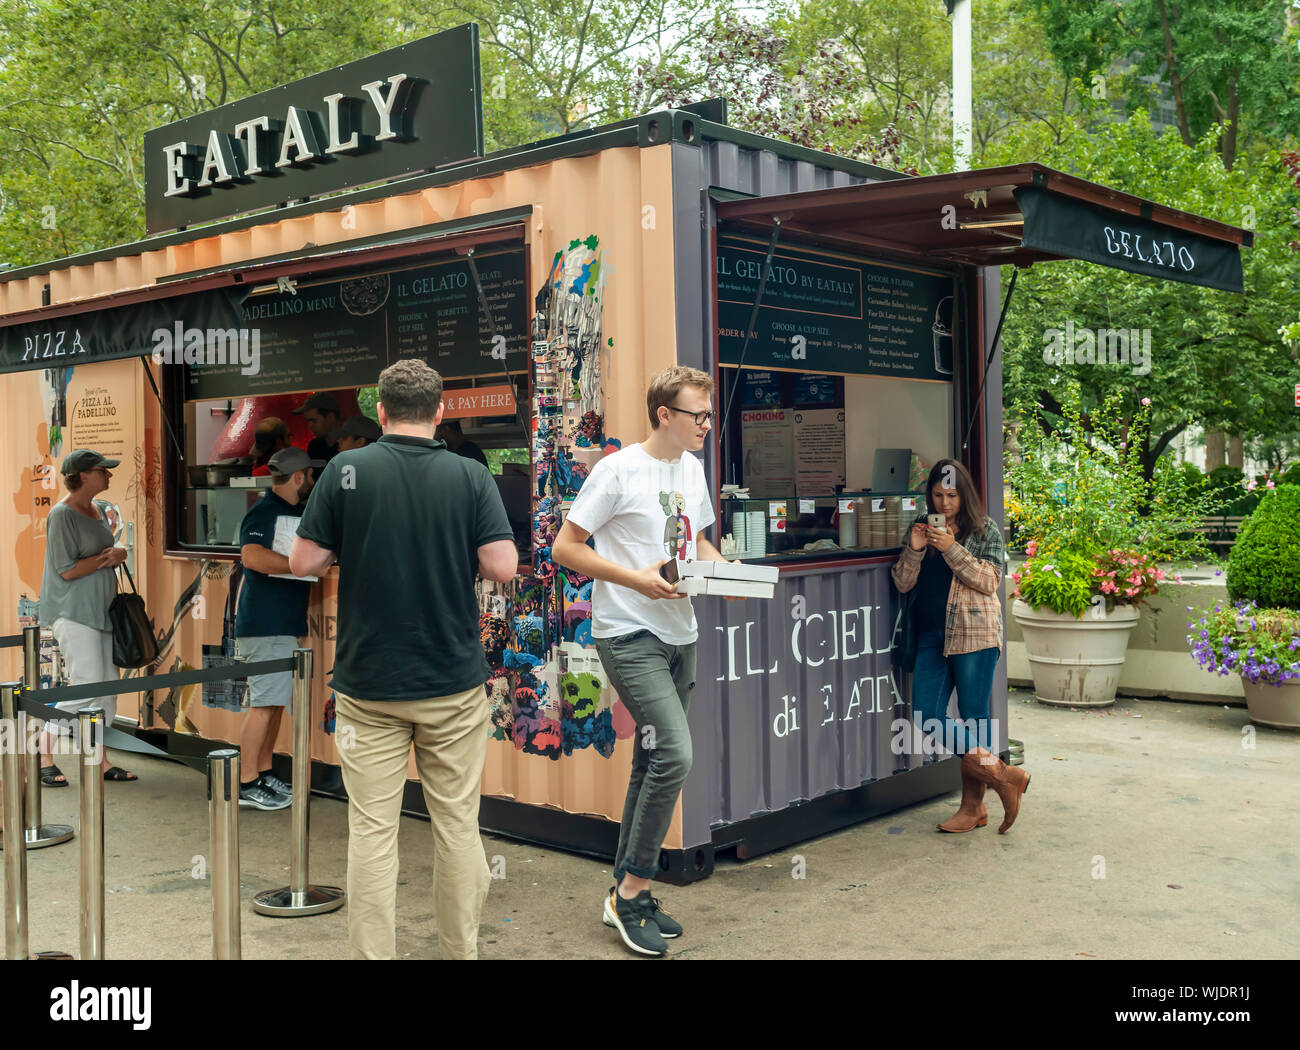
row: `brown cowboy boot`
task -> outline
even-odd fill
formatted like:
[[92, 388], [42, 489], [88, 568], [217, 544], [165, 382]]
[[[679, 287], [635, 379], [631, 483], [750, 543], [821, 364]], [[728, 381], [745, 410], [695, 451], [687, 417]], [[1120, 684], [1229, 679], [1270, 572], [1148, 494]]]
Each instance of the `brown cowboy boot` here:
[[948, 820], [937, 825], [939, 830], [954, 833], [963, 833], [986, 825], [988, 820], [987, 811], [982, 801], [986, 790], [985, 785], [971, 768], [978, 765], [978, 757], [968, 754], [962, 758], [961, 767], [962, 794], [960, 807], [956, 814]]
[[1004, 833], [1012, 826], [1018, 815], [1022, 796], [1027, 790], [1031, 776], [1020, 767], [1007, 765], [994, 755], [983, 749], [973, 749], [965, 758], [976, 757], [971, 766], [972, 774], [985, 785], [994, 789], [1004, 806], [1004, 820], [998, 829], [999, 834]]

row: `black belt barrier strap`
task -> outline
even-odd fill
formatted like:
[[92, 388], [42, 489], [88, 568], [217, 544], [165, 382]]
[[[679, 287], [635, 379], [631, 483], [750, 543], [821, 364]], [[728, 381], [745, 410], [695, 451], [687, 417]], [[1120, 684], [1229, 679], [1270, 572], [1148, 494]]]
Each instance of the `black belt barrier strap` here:
[[[195, 684], [206, 681], [230, 678], [229, 670], [237, 666], [241, 673], [238, 677], [293, 670], [294, 658], [252, 663], [231, 663], [199, 670], [45, 690], [24, 690], [18, 697], [18, 710], [42, 721], [63, 721], [76, 717], [76, 712], [50, 706], [33, 698], [38, 697], [58, 702], [131, 692], [141, 692], [165, 686]], [[199, 772], [207, 772], [207, 757], [174, 755], [133, 735], [109, 726], [103, 726], [103, 747], [122, 751], [177, 760]]]
[[[293, 670], [294, 661], [292, 657], [276, 660], [245, 663], [230, 663], [202, 669], [96, 683], [29, 691], [24, 694], [28, 702], [35, 698], [56, 703], [126, 693], [147, 691], [158, 688], [262, 675]], [[238, 668], [238, 674], [230, 674], [232, 668]]]
[[24, 638], [22, 634], [17, 635], [0, 636], [0, 648], [19, 647], [24, 644]]

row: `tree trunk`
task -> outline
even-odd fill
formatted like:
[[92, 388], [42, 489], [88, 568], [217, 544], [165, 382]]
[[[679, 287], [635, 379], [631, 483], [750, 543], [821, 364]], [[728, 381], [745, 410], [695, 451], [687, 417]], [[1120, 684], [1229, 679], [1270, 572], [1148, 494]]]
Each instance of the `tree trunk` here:
[[1225, 435], [1222, 430], [1207, 430], [1205, 435], [1206, 451], [1206, 460], [1205, 469], [1207, 474], [1217, 468], [1225, 465]]
[[1234, 435], [1229, 438], [1229, 445], [1228, 460], [1230, 465], [1239, 469], [1243, 469], [1243, 438], [1239, 435]]

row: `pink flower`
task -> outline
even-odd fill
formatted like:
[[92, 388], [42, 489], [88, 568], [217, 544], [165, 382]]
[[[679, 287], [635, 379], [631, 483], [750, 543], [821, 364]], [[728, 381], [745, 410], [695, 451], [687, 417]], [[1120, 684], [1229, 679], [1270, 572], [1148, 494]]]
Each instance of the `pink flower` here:
[[1245, 486], [1247, 491], [1253, 491], [1257, 487], [1257, 483], [1254, 479], [1250, 479]]
[[1118, 592], [1118, 588], [1113, 581], [1107, 580], [1101, 585], [1101, 591], [1103, 594], [1116, 593]]
[[1182, 577], [1180, 573], [1174, 573], [1174, 579], [1176, 583], [1182, 583]]
[[1013, 574], [1013, 579], [1017, 584], [1020, 582], [1022, 575], [1019, 571]]
[[1138, 588], [1134, 587], [1126, 589], [1125, 594], [1130, 597], [1134, 596], [1138, 594]]
[[1144, 406], [1148, 406], [1152, 404], [1152, 399], [1148, 397], [1142, 399], [1141, 404]]
[[1028, 556], [1032, 557], [1037, 554], [1037, 542], [1034, 540], [1030, 540], [1026, 547], [1026, 552]]
[[1266, 487], [1267, 489], [1271, 490], [1275, 488], [1275, 484], [1273, 480], [1267, 480]]

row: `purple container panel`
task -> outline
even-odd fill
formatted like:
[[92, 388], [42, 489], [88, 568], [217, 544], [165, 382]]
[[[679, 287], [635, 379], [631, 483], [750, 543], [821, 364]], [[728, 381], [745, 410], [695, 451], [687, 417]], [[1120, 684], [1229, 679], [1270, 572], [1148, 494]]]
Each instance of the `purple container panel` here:
[[710, 829], [885, 777], [905, 767], [906, 758], [892, 753], [893, 720], [910, 716], [906, 684], [893, 669], [891, 642], [896, 611], [888, 580], [888, 564], [783, 575], [773, 599], [731, 603], [718, 599], [696, 599], [700, 631], [696, 690], [690, 717], [696, 760], [683, 797], [685, 845], [697, 845], [709, 839]]

